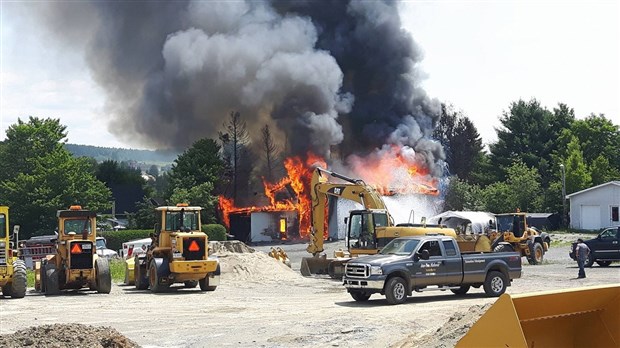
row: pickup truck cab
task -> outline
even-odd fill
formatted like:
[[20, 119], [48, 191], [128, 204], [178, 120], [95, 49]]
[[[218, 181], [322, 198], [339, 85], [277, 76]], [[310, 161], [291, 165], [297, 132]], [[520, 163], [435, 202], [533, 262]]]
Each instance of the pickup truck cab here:
[[521, 277], [521, 255], [515, 252], [479, 253], [461, 254], [457, 243], [452, 237], [442, 236], [416, 236], [397, 238], [386, 245], [378, 254], [360, 257], [345, 264], [344, 285], [355, 301], [367, 301], [374, 292], [385, 295], [388, 303], [397, 304], [404, 303], [409, 295], [414, 291], [418, 292], [432, 290], [449, 290], [458, 295], [464, 295], [470, 288], [483, 286], [485, 293], [489, 296], [497, 297], [504, 293], [512, 280]]
[[[607, 267], [614, 261], [620, 261], [620, 226], [616, 227], [605, 228], [596, 238], [584, 241], [584, 242], [590, 249], [590, 253], [587, 258], [585, 264], [586, 267], [592, 267], [595, 261], [600, 267]], [[574, 250], [577, 243], [573, 243], [569, 256], [576, 261]]]

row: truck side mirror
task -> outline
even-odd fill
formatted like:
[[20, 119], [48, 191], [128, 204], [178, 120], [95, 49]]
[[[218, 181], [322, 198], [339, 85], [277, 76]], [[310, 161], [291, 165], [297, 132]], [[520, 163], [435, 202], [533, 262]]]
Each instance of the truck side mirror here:
[[421, 251], [420, 252], [420, 258], [424, 260], [428, 260], [430, 257], [429, 251], [425, 249]]
[[161, 224], [157, 223], [154, 226], [154, 235], [159, 235], [161, 226], [159, 225]]
[[17, 242], [19, 238], [18, 237], [19, 235], [20, 225], [15, 225], [13, 229], [13, 236], [12, 234], [11, 238], [14, 238], [16, 242]]
[[348, 217], [345, 217], [344, 220], [344, 221], [345, 226], [348, 222]]

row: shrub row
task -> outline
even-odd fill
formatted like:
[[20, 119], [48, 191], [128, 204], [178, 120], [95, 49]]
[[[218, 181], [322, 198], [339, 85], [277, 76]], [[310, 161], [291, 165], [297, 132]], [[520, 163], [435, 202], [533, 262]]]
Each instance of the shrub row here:
[[[126, 230], [112, 231], [98, 232], [98, 236], [104, 237], [108, 248], [117, 251], [122, 248], [122, 243], [133, 240], [138, 239], [148, 238], [150, 233], [154, 231], [150, 229], [148, 230]], [[224, 226], [217, 224], [206, 224], [202, 225], [202, 229], [208, 236], [209, 241], [222, 241], [226, 240], [226, 230]]]

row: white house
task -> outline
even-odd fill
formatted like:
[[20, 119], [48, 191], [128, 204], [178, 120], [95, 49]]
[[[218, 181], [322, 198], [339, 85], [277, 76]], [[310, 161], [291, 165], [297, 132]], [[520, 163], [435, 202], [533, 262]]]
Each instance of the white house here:
[[606, 183], [567, 195], [570, 201], [570, 227], [575, 229], [594, 230], [612, 226], [620, 226], [620, 181], [612, 181]]

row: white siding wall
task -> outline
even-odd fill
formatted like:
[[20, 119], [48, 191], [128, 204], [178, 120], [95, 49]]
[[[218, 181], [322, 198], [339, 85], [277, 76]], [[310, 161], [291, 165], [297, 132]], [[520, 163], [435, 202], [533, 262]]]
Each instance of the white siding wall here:
[[594, 229], [598, 229], [610, 226], [616, 226], [620, 223], [611, 221], [611, 206], [620, 206], [620, 186], [612, 184], [610, 184], [570, 197], [570, 227], [577, 229], [584, 229], [584, 223], [582, 220], [582, 206], [598, 206], [600, 210], [600, 222]]

